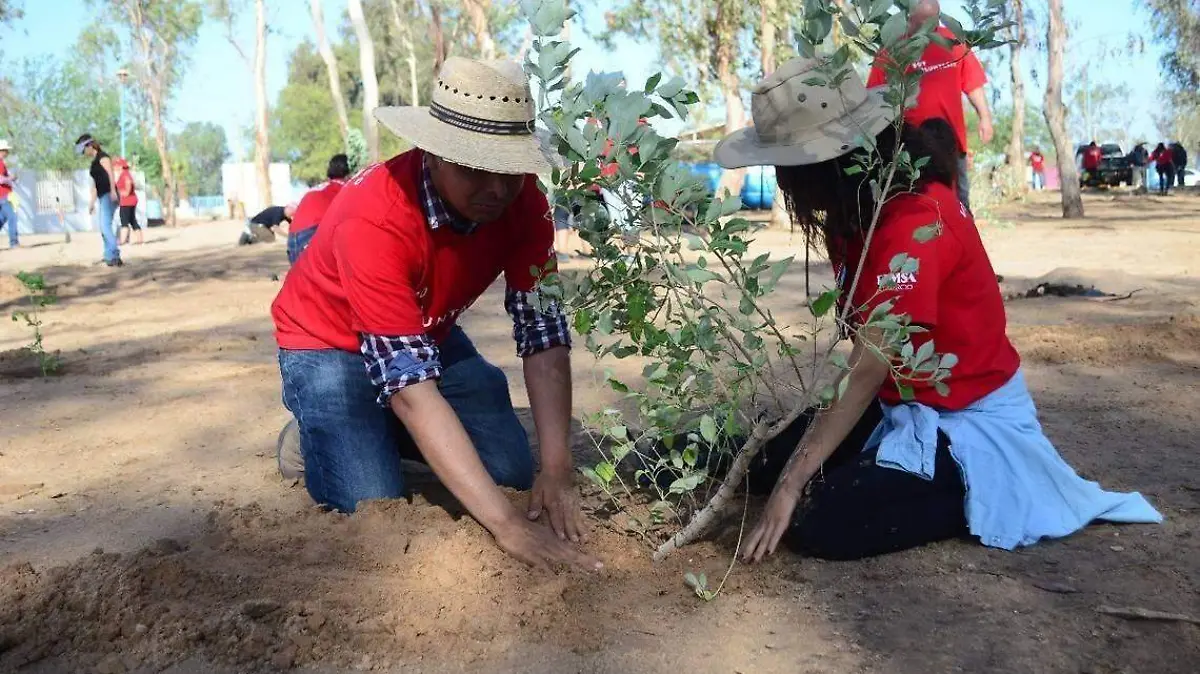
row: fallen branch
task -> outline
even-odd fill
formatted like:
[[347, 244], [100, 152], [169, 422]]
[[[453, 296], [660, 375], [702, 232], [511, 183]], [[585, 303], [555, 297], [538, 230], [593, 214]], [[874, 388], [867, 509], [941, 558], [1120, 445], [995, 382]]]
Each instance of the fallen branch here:
[[1103, 301], [1109, 302], [1113, 302], [1127, 300], [1132, 298], [1135, 294], [1144, 290], [1144, 288], [1140, 288], [1134, 290], [1127, 294], [1123, 296], [1109, 298]]
[[1170, 622], [1184, 622], [1200, 626], [1200, 618], [1190, 616], [1182, 614], [1164, 612], [1138, 607], [1126, 607], [1120, 608], [1105, 606], [1100, 606], [1095, 610], [1099, 613], [1129, 620], [1163, 621]]

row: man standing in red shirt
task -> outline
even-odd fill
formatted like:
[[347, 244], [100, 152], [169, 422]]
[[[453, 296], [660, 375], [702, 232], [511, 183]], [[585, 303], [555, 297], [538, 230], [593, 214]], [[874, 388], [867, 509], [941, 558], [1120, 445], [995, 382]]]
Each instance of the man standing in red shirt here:
[[[374, 115], [387, 128], [417, 148], [369, 168], [348, 181], [323, 217], [306, 251], [298, 258], [273, 305], [284, 401], [298, 424], [306, 490], [321, 505], [352, 513], [363, 499], [399, 498], [405, 493], [401, 457], [424, 461], [506, 553], [536, 566], [567, 563], [591, 569], [600, 565], [571, 544], [583, 538], [569, 447], [571, 384], [568, 324], [559, 307], [537, 295], [539, 276], [556, 265], [550, 209], [534, 175], [551, 169], [533, 133], [535, 116], [527, 79], [516, 62], [448, 58], [436, 81], [430, 107], [379, 108]], [[503, 273], [506, 283], [505, 306], [512, 319], [540, 452], [540, 471], [535, 479], [529, 441], [513, 407], [505, 374], [481, 356], [456, 320]], [[526, 511], [517, 511], [497, 485], [533, 490]]]
[[1082, 163], [1082, 167], [1084, 172], [1081, 178], [1081, 184], [1085, 184], [1096, 178], [1096, 175], [1099, 170], [1102, 159], [1102, 150], [1094, 140], [1083, 150]]
[[1041, 153], [1040, 148], [1035, 147], [1030, 155], [1029, 161], [1032, 171], [1032, 186], [1033, 190], [1038, 191], [1045, 189], [1045, 156]]
[[[962, 99], [965, 94], [979, 116], [979, 137], [984, 144], [990, 143], [993, 137], [992, 117], [983, 87], [987, 82], [986, 74], [978, 59], [965, 45], [957, 44], [948, 49], [932, 41], [913, 68], [921, 71], [920, 89], [916, 104], [905, 112], [905, 120], [918, 126], [930, 118], [944, 119], [953, 127], [958, 144], [959, 166], [956, 188], [961, 202], [970, 210], [966, 125]], [[908, 27], [910, 36], [930, 22], [937, 21], [940, 16], [940, 3], [936, 0], [919, 0], [910, 10]], [[877, 63], [870, 71], [867, 87], [876, 87], [886, 84], [885, 70]], [[951, 41], [956, 40], [952, 32], [944, 26], [938, 26], [935, 33]]]
[[330, 159], [327, 169], [327, 181], [305, 193], [296, 206], [288, 233], [287, 249], [289, 262], [294, 265], [299, 256], [309, 244], [321, 220], [337, 195], [341, 190], [350, 172], [348, 156], [344, 154], [337, 154]]
[[17, 216], [9, 198], [13, 190], [13, 184], [14, 178], [10, 176], [6, 163], [11, 147], [9, 141], [0, 139], [0, 228], [7, 227], [10, 248], [19, 248], [19, 237]]

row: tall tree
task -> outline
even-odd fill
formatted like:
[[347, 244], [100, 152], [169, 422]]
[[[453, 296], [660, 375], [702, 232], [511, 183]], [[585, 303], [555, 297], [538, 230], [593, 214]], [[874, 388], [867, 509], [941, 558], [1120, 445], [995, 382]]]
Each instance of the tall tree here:
[[1067, 34], [1063, 13], [1063, 0], [1048, 0], [1047, 52], [1048, 56], [1047, 84], [1044, 100], [1044, 114], [1054, 142], [1061, 191], [1063, 218], [1083, 218], [1084, 210], [1071, 142], [1066, 125], [1066, 111], [1063, 101], [1064, 53]]
[[1022, 53], [1026, 41], [1024, 0], [1012, 0], [1007, 9], [1014, 25], [1010, 28], [1010, 51], [1009, 56], [1011, 87], [1011, 93], [1013, 104], [1011, 137], [1008, 144], [1008, 165], [1013, 175], [1014, 185], [1025, 186], [1025, 151], [1024, 142], [1026, 110], [1024, 72], [1022, 65]]
[[440, 72], [441, 68], [447, 57], [447, 50], [442, 13], [441, 0], [428, 0], [430, 19], [430, 34], [434, 48], [433, 65], [432, 69], [434, 73]]
[[266, 90], [267, 23], [266, 0], [255, 0], [255, 11], [254, 54], [252, 59], [236, 35], [236, 25], [244, 7], [245, 0], [209, 0], [213, 15], [225, 22], [227, 39], [242, 59], [252, 76], [255, 93], [256, 106], [254, 130], [254, 162], [256, 169], [256, 181], [261, 207], [271, 203], [272, 195], [270, 176], [270, 162], [271, 156], [269, 103]]
[[[740, 0], [715, 0], [715, 14], [709, 26], [715, 42], [714, 66], [725, 105], [725, 135], [731, 134], [745, 126], [746, 112], [742, 97], [741, 79], [738, 71], [739, 55], [737, 46], [744, 20], [744, 3]], [[743, 170], [727, 170], [722, 175], [718, 190], [726, 190], [735, 195], [740, 193], [745, 174]]]
[[1200, 0], [1142, 0], [1143, 4], [1150, 10], [1154, 29], [1159, 40], [1167, 46], [1160, 61], [1170, 89], [1180, 95], [1200, 98]]
[[363, 86], [363, 132], [367, 144], [368, 158], [371, 163], [378, 161], [380, 156], [378, 125], [372, 112], [379, 106], [379, 86], [376, 71], [374, 42], [365, 19], [361, 0], [347, 0], [349, 17], [359, 43], [359, 57]]
[[769, 76], [776, 68], [775, 46], [776, 38], [777, 5], [776, 0], [760, 0], [760, 22], [759, 33], [761, 69], [763, 77]]
[[164, 193], [163, 197], [164, 219], [169, 226], [175, 226], [177, 186], [172, 166], [166, 122], [167, 110], [173, 88], [179, 83], [186, 61], [186, 49], [194, 44], [202, 21], [202, 7], [194, 0], [102, 0], [100, 4], [114, 14], [123, 15], [135, 56], [132, 69], [150, 105], [153, 136], [160, 160]]
[[[340, 77], [337, 58], [327, 39], [324, 24], [324, 12], [321, 0], [311, 0], [311, 13], [319, 52], [326, 67], [331, 95], [343, 140], [347, 139], [350, 127], [346, 107], [340, 84]], [[394, 6], [396, 0], [391, 0]]]
[[179, 171], [179, 180], [182, 188], [188, 195], [215, 195], [221, 193], [221, 167], [230, 155], [225, 132], [222, 126], [209, 122], [189, 122], [180, 132], [174, 135], [172, 140], [173, 154], [177, 160], [175, 164]]
[[[415, 106], [419, 105], [420, 97], [419, 83], [417, 69], [417, 59], [413, 34], [413, 22], [410, 14], [407, 19], [401, 17], [400, 0], [389, 0], [394, 29], [399, 34], [404, 54], [404, 59], [408, 68], [408, 80], [410, 88], [409, 95], [409, 105]], [[398, 88], [403, 84], [398, 81]]]
[[487, 60], [495, 59], [497, 55], [496, 45], [489, 28], [488, 13], [490, 6], [490, 0], [461, 0], [470, 21], [472, 31], [475, 36], [477, 49], [481, 58]]

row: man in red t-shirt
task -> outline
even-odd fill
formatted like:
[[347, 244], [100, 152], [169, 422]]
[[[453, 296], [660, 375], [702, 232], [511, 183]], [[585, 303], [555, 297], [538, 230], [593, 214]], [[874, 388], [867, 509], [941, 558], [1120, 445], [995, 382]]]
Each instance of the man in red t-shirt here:
[[13, 190], [14, 179], [9, 173], [6, 163], [11, 147], [9, 141], [0, 139], [0, 228], [7, 227], [10, 248], [19, 248], [19, 237], [17, 216], [9, 198]]
[[[380, 108], [374, 112], [381, 123], [419, 148], [367, 169], [348, 181], [322, 218], [307, 249], [291, 269], [273, 306], [285, 404], [297, 421], [306, 487], [317, 503], [351, 513], [362, 500], [403, 496], [402, 457], [424, 461], [508, 554], [539, 567], [563, 562], [594, 569], [599, 564], [570, 543], [582, 539], [569, 443], [571, 388], [568, 323], [559, 308], [536, 293], [540, 275], [556, 267], [549, 207], [533, 175], [551, 168], [532, 133], [535, 117], [527, 80], [519, 65], [508, 61], [448, 60], [435, 83], [431, 107]], [[502, 274], [506, 280], [505, 306], [511, 316], [540, 451], [540, 471], [535, 479], [529, 441], [513, 407], [505, 374], [481, 356], [456, 321]], [[518, 512], [497, 485], [533, 490], [527, 510]]]
[[1045, 189], [1045, 156], [1041, 153], [1040, 148], [1035, 147], [1030, 155], [1029, 160], [1032, 172], [1032, 186], [1033, 190], [1038, 191]]
[[288, 254], [289, 262], [294, 265], [302, 252], [309, 244], [321, 220], [343, 186], [350, 172], [348, 156], [344, 154], [337, 154], [330, 159], [327, 169], [327, 181], [309, 190], [299, 201], [294, 211], [288, 234]]
[[[966, 95], [979, 116], [979, 137], [984, 144], [990, 143], [994, 135], [991, 113], [983, 87], [988, 81], [980, 61], [966, 46], [956, 43], [950, 50], [932, 41], [913, 68], [921, 71], [920, 89], [916, 104], [905, 112], [905, 120], [917, 126], [929, 119], [940, 118], [948, 122], [955, 130], [960, 158], [956, 185], [959, 199], [970, 210], [968, 165], [966, 155], [968, 147], [966, 123], [961, 96]], [[909, 28], [910, 35], [940, 16], [940, 4], [935, 0], [919, 0], [910, 11]], [[886, 84], [885, 69], [877, 62], [871, 71], [867, 83], [867, 87], [877, 87]], [[949, 40], [957, 40], [946, 26], [937, 26], [935, 33]]]

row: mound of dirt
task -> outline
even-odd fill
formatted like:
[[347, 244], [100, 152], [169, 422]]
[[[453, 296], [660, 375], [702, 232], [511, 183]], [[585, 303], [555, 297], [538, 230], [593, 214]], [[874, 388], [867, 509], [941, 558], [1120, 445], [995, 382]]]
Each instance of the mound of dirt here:
[[[112, 672], [162, 667], [197, 655], [247, 671], [276, 670], [313, 662], [337, 668], [382, 669], [410, 663], [467, 663], [497, 660], [517, 644], [543, 644], [559, 652], [599, 650], [612, 632], [638, 628], [628, 609], [653, 597], [679, 615], [695, 604], [681, 588], [682, 567], [670, 562], [650, 568], [648, 549], [617, 533], [597, 531], [589, 547], [608, 563], [600, 577], [567, 570], [534, 572], [500, 552], [483, 529], [467, 518], [458, 519], [418, 497], [414, 503], [395, 501], [371, 503], [353, 517], [316, 511], [283, 515], [248, 506], [210, 512], [205, 533], [195, 541], [164, 540], [128, 556], [99, 551], [70, 566], [39, 572], [25, 563], [2, 570], [0, 579], [0, 670], [8, 671], [48, 658], [65, 657], [81, 668]], [[717, 554], [715, 548], [701, 544], [687, 553], [691, 559]], [[655, 611], [641, 610], [642, 620], [652, 620]]]
[[1023, 358], [1027, 360], [1055, 364], [1077, 363], [1110, 366], [1140, 361], [1200, 361], [1200, 316], [1179, 316], [1168, 322], [1144, 324], [1025, 326], [1012, 326], [1009, 331]]
[[0, 303], [7, 303], [19, 300], [26, 297], [27, 293], [25, 287], [15, 276], [4, 274], [0, 274]]

